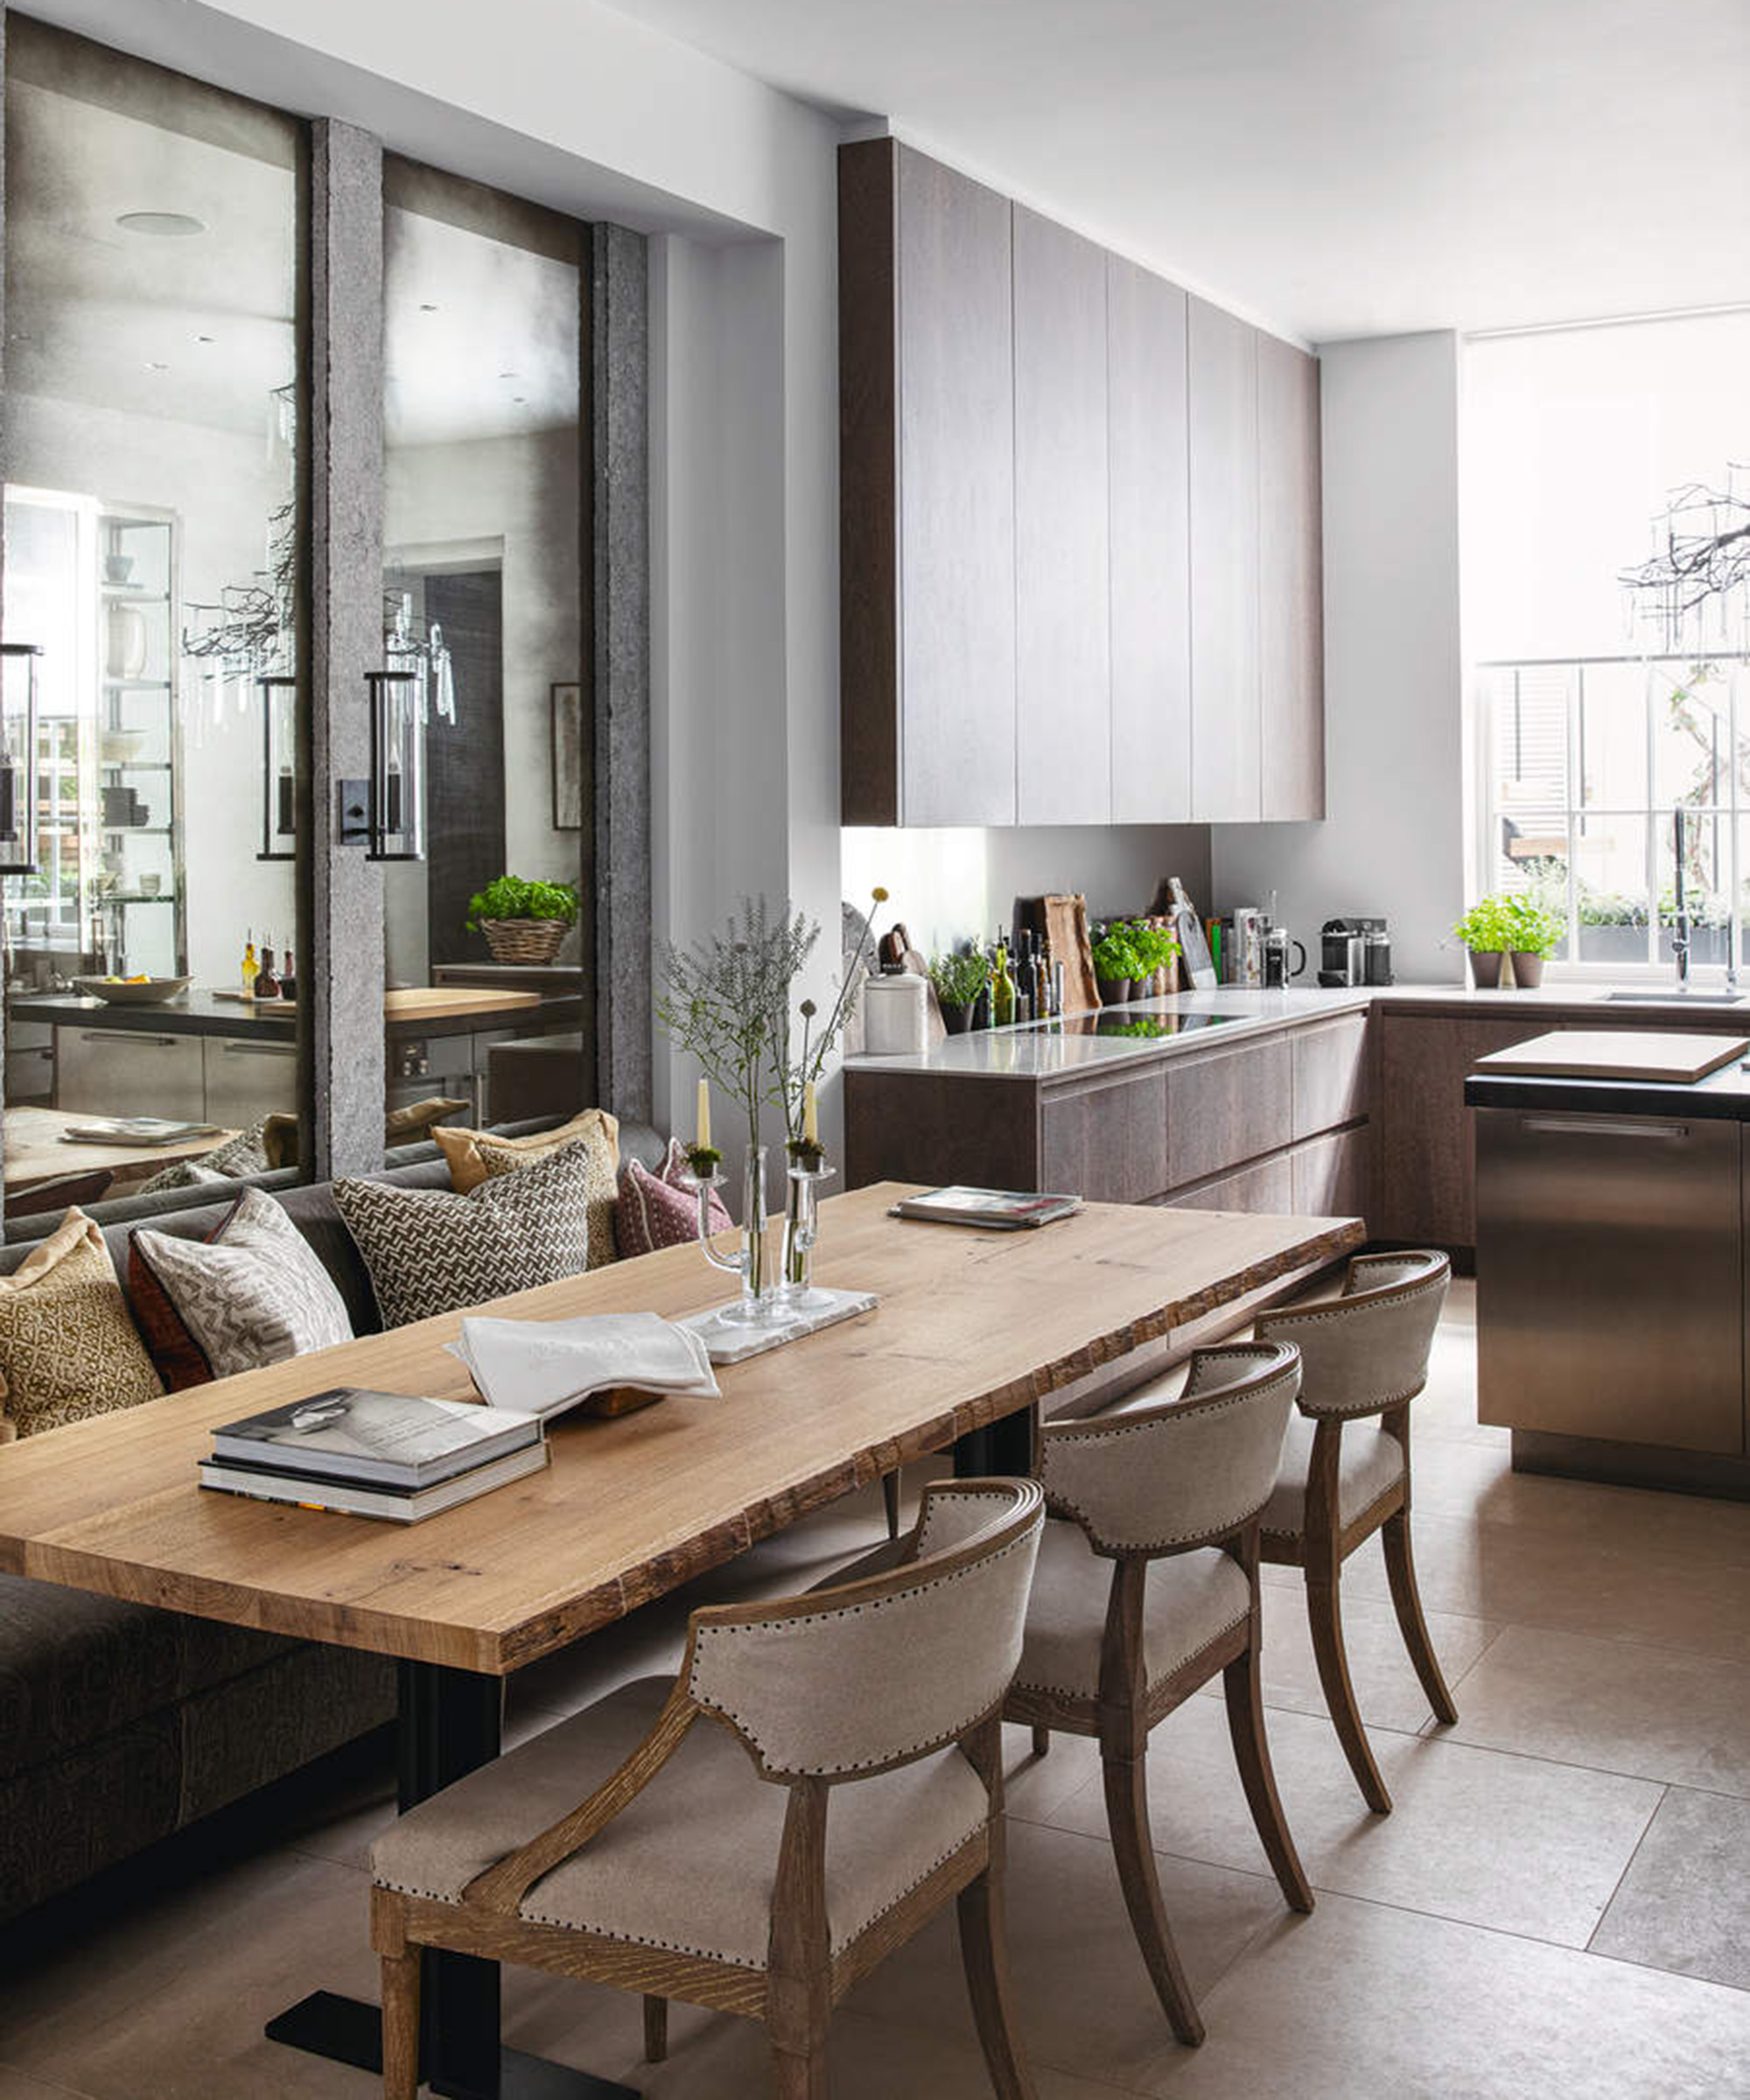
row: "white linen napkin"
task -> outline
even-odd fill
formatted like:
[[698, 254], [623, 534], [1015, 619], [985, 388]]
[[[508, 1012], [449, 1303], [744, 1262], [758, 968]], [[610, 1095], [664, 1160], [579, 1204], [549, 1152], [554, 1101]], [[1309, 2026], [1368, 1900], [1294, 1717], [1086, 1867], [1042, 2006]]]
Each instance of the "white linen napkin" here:
[[648, 1391], [697, 1396], [721, 1396], [703, 1338], [648, 1312], [543, 1321], [472, 1317], [463, 1320], [460, 1338], [448, 1348], [463, 1363], [488, 1404], [550, 1418], [598, 1391], [624, 1386]]

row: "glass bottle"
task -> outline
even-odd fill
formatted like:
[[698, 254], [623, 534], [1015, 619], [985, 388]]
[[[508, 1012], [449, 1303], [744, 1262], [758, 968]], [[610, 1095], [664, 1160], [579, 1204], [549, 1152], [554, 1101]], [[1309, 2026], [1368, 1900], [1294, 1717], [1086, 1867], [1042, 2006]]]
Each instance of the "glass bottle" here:
[[1016, 986], [1009, 969], [1007, 948], [999, 936], [993, 964], [992, 979], [992, 1026], [998, 1028], [1012, 1027], [1016, 1018]]
[[242, 989], [246, 998], [253, 998], [259, 970], [259, 965], [252, 929], [249, 929], [244, 949], [241, 973]]
[[259, 1000], [273, 999], [281, 996], [279, 982], [274, 970], [273, 951], [270, 946], [264, 942], [260, 951], [260, 966], [255, 983], [255, 997]]

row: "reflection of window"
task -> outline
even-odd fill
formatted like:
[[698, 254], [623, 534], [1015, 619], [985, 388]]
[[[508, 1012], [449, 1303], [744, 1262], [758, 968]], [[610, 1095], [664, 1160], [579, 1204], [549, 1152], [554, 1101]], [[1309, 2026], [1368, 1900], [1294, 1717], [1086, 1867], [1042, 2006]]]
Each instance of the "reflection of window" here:
[[1568, 928], [1557, 960], [1610, 969], [1670, 962], [1676, 915], [1677, 813], [1684, 814], [1684, 882], [1696, 965], [1725, 964], [1735, 925], [1740, 950], [1750, 916], [1750, 859], [1740, 835], [1750, 822], [1750, 662], [1739, 655], [1496, 663], [1481, 666], [1482, 887], [1530, 895], [1557, 914]]

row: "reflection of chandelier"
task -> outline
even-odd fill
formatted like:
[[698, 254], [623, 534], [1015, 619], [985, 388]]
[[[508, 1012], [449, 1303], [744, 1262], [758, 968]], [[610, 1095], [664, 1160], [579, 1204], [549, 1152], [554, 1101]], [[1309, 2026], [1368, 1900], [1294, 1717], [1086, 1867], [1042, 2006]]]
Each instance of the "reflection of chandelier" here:
[[457, 715], [452, 656], [439, 622], [416, 620], [410, 591], [385, 595], [385, 657], [389, 671], [412, 673], [415, 682], [411, 689], [422, 724], [433, 715], [454, 725]]

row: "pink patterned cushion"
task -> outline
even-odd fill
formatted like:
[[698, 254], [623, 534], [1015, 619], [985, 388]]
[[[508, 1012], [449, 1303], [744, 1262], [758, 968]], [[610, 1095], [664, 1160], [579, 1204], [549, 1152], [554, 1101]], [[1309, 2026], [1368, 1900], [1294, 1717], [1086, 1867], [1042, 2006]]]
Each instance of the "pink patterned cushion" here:
[[[622, 1179], [616, 1211], [616, 1237], [621, 1259], [668, 1246], [688, 1243], [696, 1238], [696, 1194], [688, 1182], [687, 1159], [679, 1141], [672, 1138], [659, 1172], [654, 1173], [635, 1158], [628, 1162]], [[713, 1233], [730, 1228], [733, 1221], [715, 1193], [710, 1200], [710, 1230]]]

